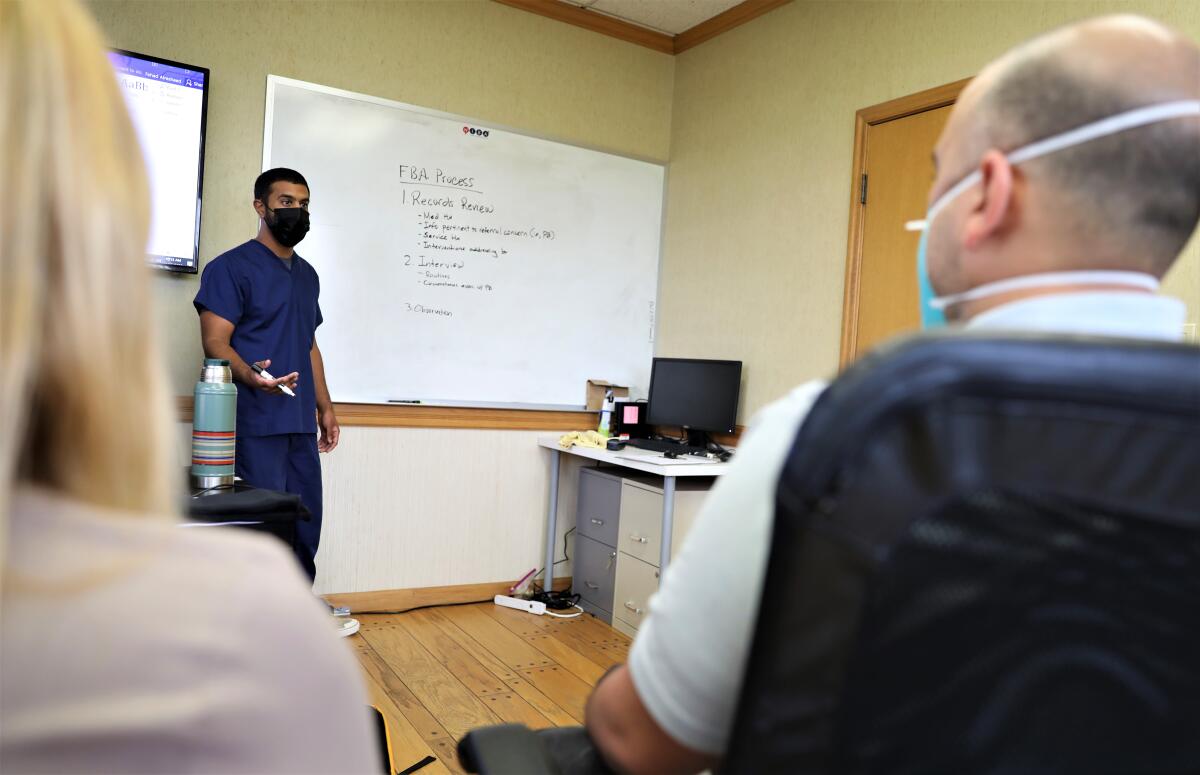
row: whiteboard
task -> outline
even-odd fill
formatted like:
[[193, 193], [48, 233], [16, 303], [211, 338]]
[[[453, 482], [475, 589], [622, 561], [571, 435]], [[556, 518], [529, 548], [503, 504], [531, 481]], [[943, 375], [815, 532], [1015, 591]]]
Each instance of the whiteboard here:
[[323, 323], [317, 333], [332, 398], [340, 402], [581, 407], [587, 379], [599, 379], [630, 387], [632, 395], [646, 395], [653, 352], [665, 177], [662, 165], [562, 143], [466, 118], [272, 75], [267, 80], [263, 167], [292, 167], [305, 176], [310, 185], [311, 232], [296, 249], [320, 274]]

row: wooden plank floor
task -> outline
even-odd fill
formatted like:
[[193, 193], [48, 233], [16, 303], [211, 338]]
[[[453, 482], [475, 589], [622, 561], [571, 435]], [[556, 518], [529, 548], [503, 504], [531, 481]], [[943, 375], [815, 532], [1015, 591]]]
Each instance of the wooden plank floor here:
[[535, 616], [487, 603], [426, 609], [397, 615], [357, 615], [362, 629], [351, 640], [365, 673], [372, 701], [383, 711], [389, 728], [396, 768], [403, 769], [431, 754], [439, 760], [421, 770], [421, 775], [461, 771], [455, 754], [456, 741], [474, 727], [515, 721], [534, 728], [582, 724], [585, 699], [608, 667], [626, 661], [630, 639], [589, 614], [570, 619]]

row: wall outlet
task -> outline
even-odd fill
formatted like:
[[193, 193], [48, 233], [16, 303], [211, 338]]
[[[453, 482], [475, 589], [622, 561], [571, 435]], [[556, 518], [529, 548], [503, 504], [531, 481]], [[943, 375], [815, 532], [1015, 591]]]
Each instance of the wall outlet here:
[[1183, 341], [1191, 343], [1196, 343], [1200, 342], [1197, 332], [1197, 323], [1185, 323], [1183, 327]]

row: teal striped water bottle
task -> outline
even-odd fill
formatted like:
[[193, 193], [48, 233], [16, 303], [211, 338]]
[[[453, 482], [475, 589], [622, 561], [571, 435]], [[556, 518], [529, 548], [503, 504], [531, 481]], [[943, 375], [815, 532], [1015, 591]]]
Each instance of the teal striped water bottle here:
[[232, 381], [232, 375], [228, 359], [205, 359], [200, 379], [195, 385], [194, 398], [191, 479], [193, 488], [206, 489], [233, 484], [235, 455], [237, 390]]

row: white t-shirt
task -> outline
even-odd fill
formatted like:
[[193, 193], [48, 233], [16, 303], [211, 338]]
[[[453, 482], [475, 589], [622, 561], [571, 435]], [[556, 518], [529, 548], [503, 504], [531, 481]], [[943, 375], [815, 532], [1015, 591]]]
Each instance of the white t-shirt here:
[[[765, 575], [778, 478], [801, 424], [827, 383], [808, 382], [758, 413], [740, 444], [730, 469], [712, 489], [681, 551], [665, 573], [658, 593], [650, 601], [650, 615], [643, 623], [632, 647], [628, 664], [636, 690], [651, 716], [675, 741], [700, 752], [723, 754], [733, 722]], [[1006, 304], [974, 318], [968, 327], [976, 329], [1096, 335], [1178, 341], [1187, 312], [1179, 300], [1139, 293], [1091, 292], [1039, 297]]]
[[381, 770], [361, 674], [349, 646], [336, 636], [329, 614], [314, 596], [294, 560], [277, 539], [225, 528], [180, 529], [177, 522], [104, 510], [37, 490], [19, 490], [10, 513], [6, 571], [0, 615], [0, 769], [7, 773], [88, 771], [114, 773], [377, 773]]

